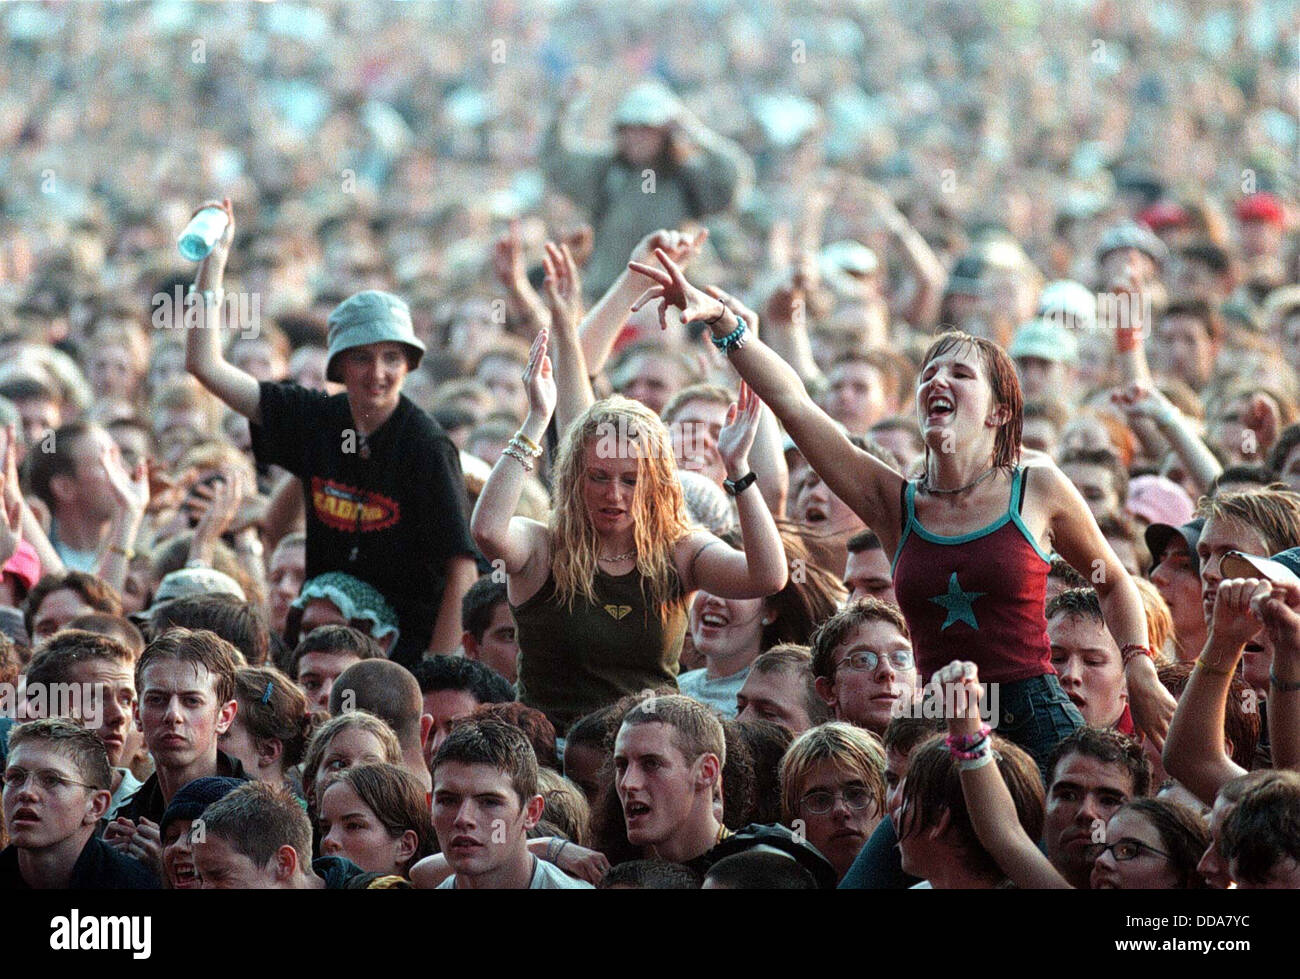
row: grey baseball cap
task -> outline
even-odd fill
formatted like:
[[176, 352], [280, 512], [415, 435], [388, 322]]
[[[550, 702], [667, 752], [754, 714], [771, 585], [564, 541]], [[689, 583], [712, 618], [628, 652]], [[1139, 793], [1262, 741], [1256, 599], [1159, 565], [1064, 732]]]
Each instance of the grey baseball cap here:
[[337, 306], [328, 318], [328, 345], [327, 380], [341, 383], [341, 376], [337, 368], [337, 355], [347, 350], [374, 343], [395, 342], [404, 345], [407, 349], [410, 370], [417, 369], [426, 347], [414, 334], [408, 305], [399, 297], [382, 291], [368, 290], [353, 295]]

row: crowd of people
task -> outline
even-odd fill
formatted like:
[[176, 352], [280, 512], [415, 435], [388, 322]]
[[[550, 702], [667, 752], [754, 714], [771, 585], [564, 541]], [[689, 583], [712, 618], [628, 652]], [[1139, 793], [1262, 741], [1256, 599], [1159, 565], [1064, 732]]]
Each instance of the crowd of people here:
[[[5, 10], [0, 82], [31, 79], [22, 98], [0, 96], [0, 700], [0, 889], [1300, 888], [1300, 202], [1295, 181], [1300, 21], [1284, 2], [1154, 5], [695, 4], [681, 11], [578, 3], [537, 12], [530, 4], [13, 6]], [[176, 253], [185, 222], [204, 209], [225, 229], [197, 265]]]

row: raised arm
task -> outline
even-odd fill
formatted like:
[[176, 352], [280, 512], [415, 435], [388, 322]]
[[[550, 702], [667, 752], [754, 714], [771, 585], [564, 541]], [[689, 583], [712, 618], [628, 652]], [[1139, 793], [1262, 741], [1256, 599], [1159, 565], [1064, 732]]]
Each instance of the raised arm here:
[[493, 271], [501, 285], [506, 289], [507, 299], [508, 324], [518, 328], [524, 337], [534, 337], [537, 331], [550, 325], [548, 312], [539, 295], [528, 280], [524, 259], [518, 219], [511, 219], [508, 231], [495, 242], [492, 257]]
[[741, 376], [773, 411], [809, 462], [830, 487], [880, 537], [889, 554], [896, 548], [900, 533], [902, 476], [852, 444], [840, 426], [813, 402], [795, 371], [752, 334], [758, 318], [728, 295], [716, 289], [707, 295], [686, 281], [679, 266], [663, 250], [656, 250], [657, 267], [632, 262], [629, 267], [652, 280], [653, 285], [638, 299], [635, 308], [658, 300], [661, 326], [666, 326], [666, 308], [671, 305], [681, 309], [684, 321], [701, 320], [708, 322], [715, 338], [722, 338], [733, 332], [739, 322], [745, 323], [748, 331], [742, 347], [732, 347], [728, 357]]
[[[1089, 580], [1098, 594], [1107, 628], [1119, 647], [1149, 648], [1145, 610], [1140, 593], [1099, 528], [1081, 494], [1063, 473], [1052, 464], [1032, 468], [1034, 481], [1031, 486], [1037, 497], [1051, 502], [1050, 532], [1054, 548], [1067, 562]], [[1147, 655], [1126, 653], [1124, 657], [1126, 683], [1135, 724], [1158, 748], [1162, 745], [1177, 702], [1159, 681], [1153, 657]]]
[[208, 256], [200, 263], [194, 286], [202, 325], [196, 329], [186, 329], [186, 368], [208, 389], [232, 409], [247, 417], [253, 424], [260, 424], [260, 388], [255, 378], [226, 361], [222, 348], [222, 286], [235, 226], [229, 198], [222, 203], [209, 202], [202, 207], [221, 207], [227, 212], [228, 220], [225, 232]]
[[556, 385], [547, 351], [548, 333], [543, 329], [534, 341], [525, 375], [529, 395], [530, 411], [519, 433], [521, 448], [512, 442], [494, 467], [478, 498], [471, 520], [470, 531], [475, 543], [490, 562], [502, 561], [506, 575], [521, 574], [548, 559], [547, 528], [540, 523], [513, 516], [518, 504], [526, 474], [532, 468], [535, 456], [528, 443], [540, 447], [556, 403]]
[[[617, 337], [627, 320], [629, 307], [645, 289], [645, 280], [625, 269], [600, 299], [591, 307], [579, 328], [580, 340], [589, 375], [594, 378], [603, 370]], [[702, 229], [692, 236], [680, 231], [660, 230], [646, 236], [633, 250], [631, 262], [651, 262], [655, 248], [661, 248], [684, 266], [702, 247], [708, 236], [707, 230]]]
[[[957, 759], [966, 807], [973, 828], [980, 842], [1004, 873], [1019, 887], [1037, 889], [1071, 887], [1026, 832], [1020, 822], [1015, 803], [994, 760]], [[948, 720], [950, 750], [966, 750], [977, 755], [993, 750], [987, 740], [981, 744], [982, 720], [978, 710], [983, 692], [975, 663], [955, 661], [936, 673], [933, 682], [944, 691], [944, 703], [956, 707]]]
[[1145, 421], [1152, 425], [1180, 458], [1189, 476], [1201, 492], [1207, 493], [1214, 480], [1224, 468], [1198, 435], [1189, 420], [1156, 388], [1148, 382], [1136, 381], [1112, 393], [1112, 401], [1125, 412], [1131, 426], [1141, 438], [1140, 423]]
[[1279, 769], [1300, 769], [1300, 585], [1272, 583], [1271, 595], [1259, 601], [1259, 609], [1274, 652], [1270, 681], [1268, 720], [1272, 766]]
[[557, 400], [555, 414], [557, 434], [562, 437], [569, 427], [595, 400], [578, 336], [578, 322], [581, 316], [582, 295], [577, 266], [567, 246], [548, 242], [543, 262], [546, 273], [544, 287], [551, 325], [551, 351], [554, 356], [554, 371], [557, 387]]
[[[739, 491], [736, 500], [744, 551], [735, 551], [708, 532], [693, 534], [680, 544], [676, 551], [677, 565], [685, 590], [690, 591], [698, 588], [723, 598], [763, 598], [780, 591], [787, 583], [788, 573], [784, 548], [772, 514], [756, 487]], [[758, 429], [762, 403], [750, 387], [742, 382], [738, 402], [729, 406], [726, 425], [719, 434], [718, 449], [727, 471], [727, 479], [735, 481], [750, 473], [749, 452]]]
[[120, 594], [125, 586], [137, 536], [149, 502], [149, 488], [146, 462], [142, 460], [137, 464], [134, 473], [128, 474], [123, 465], [118, 447], [114, 445], [102, 449], [100, 463], [106, 473], [115, 504], [109, 534], [102, 547], [96, 570], [97, 576]]
[[17, 465], [18, 437], [16, 425], [8, 424], [0, 432], [0, 437], [3, 441], [3, 467], [0, 471], [3, 478], [3, 505], [7, 512], [12, 511], [20, 515], [19, 534], [35, 548], [40, 565], [42, 576], [59, 574], [64, 567], [42, 525], [22, 494]]
[[1245, 771], [1227, 756], [1224, 743], [1224, 721], [1231, 682], [1245, 645], [1259, 629], [1261, 623], [1252, 610], [1252, 599], [1258, 594], [1265, 598], [1269, 592], [1269, 584], [1255, 579], [1228, 579], [1219, 583], [1206, 644], [1178, 704], [1163, 752], [1163, 762], [1167, 771], [1207, 805], [1211, 805], [1223, 784]]

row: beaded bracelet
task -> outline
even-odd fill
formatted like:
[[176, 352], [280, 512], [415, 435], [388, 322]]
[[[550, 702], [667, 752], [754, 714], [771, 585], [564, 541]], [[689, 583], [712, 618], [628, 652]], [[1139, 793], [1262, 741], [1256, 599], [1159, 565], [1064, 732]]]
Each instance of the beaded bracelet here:
[[516, 438], [512, 438], [508, 443], [508, 446], [520, 452], [526, 456], [534, 459], [540, 457], [542, 453], [539, 450], [535, 452]]
[[743, 346], [743, 338], [746, 332], [745, 324], [738, 315], [736, 319], [737, 326], [732, 332], [721, 338], [711, 336], [711, 341], [716, 348], [724, 353], [728, 353]]
[[991, 726], [983, 722], [977, 732], [964, 735], [957, 735], [949, 734], [944, 741], [950, 749], [970, 750], [986, 739], [992, 732]]
[[969, 760], [958, 760], [956, 764], [959, 772], [970, 771], [978, 769], [997, 760], [998, 756], [996, 752], [990, 750], [983, 753], [977, 758]]
[[542, 455], [543, 449], [520, 430], [510, 439], [510, 444], [517, 444], [517, 447], [536, 458]]
[[1121, 658], [1122, 666], [1126, 668], [1129, 663], [1136, 655], [1141, 654], [1146, 655], [1154, 661], [1156, 657], [1154, 651], [1148, 646], [1136, 643], [1126, 643], [1121, 648]]
[[1210, 665], [1202, 656], [1197, 659], [1194, 669], [1199, 670], [1220, 676], [1230, 677], [1235, 673], [1235, 669], [1226, 669]]
[[503, 456], [509, 456], [517, 460], [523, 467], [526, 472], [532, 472], [534, 467], [525, 455], [518, 449], [512, 445], [508, 445], [503, 452]]
[[962, 750], [949, 745], [950, 756], [957, 760], [972, 760], [980, 757], [990, 749], [991, 745], [987, 737], [972, 746], [969, 750]]

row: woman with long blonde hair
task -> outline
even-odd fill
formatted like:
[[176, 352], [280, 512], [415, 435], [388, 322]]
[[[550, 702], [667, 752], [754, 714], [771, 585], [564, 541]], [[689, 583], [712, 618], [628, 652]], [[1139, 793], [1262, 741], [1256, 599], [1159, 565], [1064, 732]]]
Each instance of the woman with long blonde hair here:
[[717, 441], [736, 500], [745, 551], [735, 550], [687, 518], [668, 431], [658, 416], [640, 404], [618, 396], [591, 404], [563, 434], [555, 465], [554, 504], [548, 524], [511, 516], [556, 404], [557, 390], [547, 349], [548, 332], [543, 329], [535, 340], [525, 373], [530, 409], [523, 426], [494, 468], [475, 508], [470, 529], [480, 550], [507, 578], [508, 596], [518, 629], [520, 701], [543, 711], [560, 732], [578, 718], [627, 694], [675, 683], [686, 618], [686, 597], [697, 588], [730, 598], [762, 598], [780, 591], [787, 579], [785, 556], [778, 530], [760, 494], [753, 491], [749, 460], [762, 402], [744, 385]]

